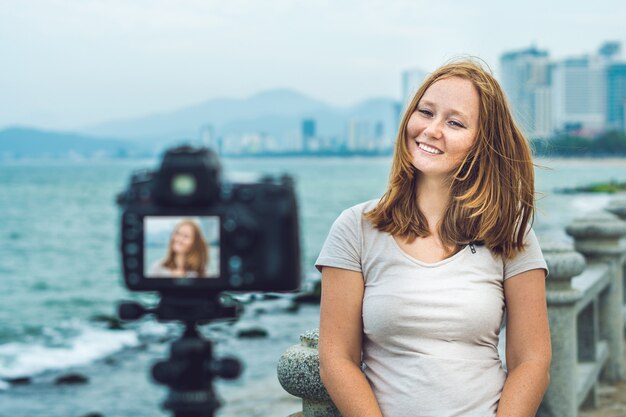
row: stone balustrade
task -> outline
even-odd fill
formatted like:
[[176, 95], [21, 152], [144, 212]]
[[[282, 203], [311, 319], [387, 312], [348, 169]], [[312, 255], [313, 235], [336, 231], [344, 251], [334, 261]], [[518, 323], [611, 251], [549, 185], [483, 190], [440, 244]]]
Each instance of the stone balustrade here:
[[287, 349], [278, 362], [278, 377], [281, 384], [286, 391], [295, 396], [303, 399], [303, 412], [289, 417], [342, 417], [332, 402], [321, 380], [319, 373], [319, 359], [318, 348], [319, 332], [317, 328], [306, 332], [300, 336], [300, 345], [295, 345]]
[[[609, 205], [606, 211], [591, 213], [574, 221], [566, 228], [566, 232], [573, 238], [574, 246], [555, 242], [540, 242], [550, 273], [547, 280], [547, 299], [552, 345], [551, 382], [537, 415], [541, 417], [576, 417], [581, 406], [593, 407], [597, 405], [598, 385], [600, 381], [612, 383], [626, 379], [626, 365], [624, 361], [624, 336], [626, 260], [626, 199], [615, 199]], [[311, 330], [302, 335], [300, 345], [293, 346], [284, 353], [278, 364], [278, 377], [286, 391], [303, 399], [303, 410], [290, 417], [341, 417], [319, 378], [319, 358], [317, 350], [318, 330]]]
[[[607, 206], [606, 210], [618, 216], [621, 220], [626, 221], [626, 197], [621, 197], [611, 201]], [[626, 264], [625, 262], [622, 274], [623, 274], [625, 281], [626, 279]], [[626, 284], [622, 287], [624, 287], [624, 300], [626, 300]], [[625, 315], [626, 313], [626, 305], [625, 307]]]

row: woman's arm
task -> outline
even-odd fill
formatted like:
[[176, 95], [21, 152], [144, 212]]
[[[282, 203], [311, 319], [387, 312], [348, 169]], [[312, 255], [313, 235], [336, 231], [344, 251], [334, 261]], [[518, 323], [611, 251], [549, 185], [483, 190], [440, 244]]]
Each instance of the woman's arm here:
[[551, 345], [546, 302], [545, 283], [545, 271], [541, 269], [532, 269], [505, 280], [504, 285], [504, 290], [507, 313], [506, 338], [506, 356], [508, 373], [498, 407], [497, 417], [534, 417], [549, 383], [549, 373], [551, 357]]
[[341, 413], [343, 417], [383, 417], [370, 385], [360, 368], [361, 358], [362, 326], [362, 302], [364, 291], [364, 281], [361, 273], [338, 268], [324, 267], [322, 271], [322, 285], [319, 350], [320, 358], [320, 374], [323, 382], [333, 401]]

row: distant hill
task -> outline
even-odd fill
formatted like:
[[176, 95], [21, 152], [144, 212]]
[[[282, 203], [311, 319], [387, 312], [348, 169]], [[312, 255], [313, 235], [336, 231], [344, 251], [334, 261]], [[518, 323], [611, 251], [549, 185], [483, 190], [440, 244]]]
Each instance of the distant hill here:
[[260, 93], [244, 99], [219, 98], [169, 112], [165, 112], [132, 119], [116, 120], [81, 129], [82, 133], [92, 136], [105, 137], [121, 137], [131, 139], [147, 139], [157, 142], [176, 140], [185, 138], [194, 139], [198, 137], [200, 129], [206, 125], [211, 125], [216, 135], [223, 136], [262, 132], [283, 141], [299, 134], [302, 119], [315, 119], [317, 134], [329, 137], [345, 137], [349, 124], [353, 121], [366, 122], [372, 126], [381, 125], [389, 137], [394, 136], [397, 129], [399, 102], [386, 98], [368, 100], [347, 108], [338, 108], [295, 91], [286, 89], [279, 89]]
[[110, 139], [96, 139], [82, 135], [66, 132], [53, 132], [21, 127], [12, 127], [0, 131], [0, 159], [45, 158], [90, 157], [116, 157], [143, 156], [147, 152], [138, 144], [134, 144], [127, 141]]
[[281, 148], [285, 148], [300, 136], [302, 120], [313, 119], [316, 125], [316, 136], [345, 142], [351, 129], [358, 129], [361, 135], [364, 129], [373, 134], [394, 138], [398, 123], [399, 102], [386, 98], [375, 98], [344, 108], [335, 107], [292, 90], [280, 89], [263, 92], [244, 99], [221, 98], [176, 110], [137, 118], [112, 121], [82, 129], [78, 132], [56, 132], [24, 127], [12, 127], [0, 131], [0, 159], [12, 158], [131, 157], [153, 156], [159, 153], [166, 147], [182, 141], [197, 140], [202, 127], [210, 125], [216, 138], [262, 133], [275, 139]]

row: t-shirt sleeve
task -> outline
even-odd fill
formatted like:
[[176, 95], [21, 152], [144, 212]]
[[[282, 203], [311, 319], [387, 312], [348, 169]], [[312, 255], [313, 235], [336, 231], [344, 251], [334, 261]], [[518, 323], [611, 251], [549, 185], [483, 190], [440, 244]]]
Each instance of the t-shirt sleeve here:
[[161, 277], [170, 275], [171, 273], [167, 268], [162, 265], [162, 261], [156, 261], [154, 262], [153, 262], [147, 274], [145, 275], [148, 277]]
[[504, 278], [505, 280], [523, 272], [534, 269], [544, 269], [547, 277], [548, 273], [548, 269], [545, 261], [537, 238], [534, 232], [531, 228], [527, 234], [525, 240], [525, 248], [512, 259], [505, 260], [504, 265]]
[[327, 266], [340, 268], [358, 272], [362, 272], [361, 265], [361, 231], [359, 213], [355, 210], [349, 209], [344, 211], [334, 222], [317, 259], [315, 263], [316, 268], [321, 272], [323, 266]]

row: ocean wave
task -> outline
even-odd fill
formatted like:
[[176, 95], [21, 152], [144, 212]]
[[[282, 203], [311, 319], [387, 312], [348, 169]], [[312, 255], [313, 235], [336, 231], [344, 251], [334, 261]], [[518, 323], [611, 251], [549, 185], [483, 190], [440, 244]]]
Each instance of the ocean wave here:
[[613, 195], [602, 194], [596, 195], [585, 194], [572, 200], [572, 205], [575, 210], [581, 214], [589, 213], [590, 212], [604, 209], [612, 199], [616, 197]]
[[64, 346], [48, 346], [44, 344], [37, 344], [17, 342], [13, 342], [0, 345], [0, 378], [14, 378], [32, 376], [47, 371], [58, 370], [87, 364], [110, 355], [125, 348], [133, 347], [140, 344], [140, 339], [138, 333], [131, 330], [108, 330], [84, 325], [79, 334], [66, 342]]

